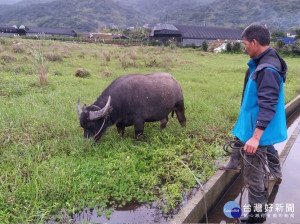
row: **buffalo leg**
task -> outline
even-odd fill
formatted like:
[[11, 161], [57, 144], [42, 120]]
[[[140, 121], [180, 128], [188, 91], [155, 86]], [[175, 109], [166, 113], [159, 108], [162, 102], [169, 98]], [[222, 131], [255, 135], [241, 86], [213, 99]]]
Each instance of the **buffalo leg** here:
[[184, 104], [182, 100], [181, 102], [176, 105], [175, 109], [174, 109], [177, 116], [177, 118], [182, 127], [184, 127], [186, 124], [186, 118], [184, 114]]
[[125, 130], [125, 126], [120, 123], [118, 123], [116, 124], [118, 132], [123, 138]]
[[160, 121], [161, 123], [160, 128], [161, 130], [165, 128], [166, 128], [166, 126], [168, 122], [168, 117], [165, 118]]
[[135, 132], [135, 136], [137, 140], [141, 141], [143, 137], [144, 125], [144, 121], [136, 121], [134, 124]]

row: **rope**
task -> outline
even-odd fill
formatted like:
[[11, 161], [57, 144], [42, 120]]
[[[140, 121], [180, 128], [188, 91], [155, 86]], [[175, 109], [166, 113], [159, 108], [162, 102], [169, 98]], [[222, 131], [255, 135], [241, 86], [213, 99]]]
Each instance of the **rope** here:
[[106, 119], [104, 119], [103, 123], [98, 132], [96, 133], [95, 133], [94, 137], [96, 140], [96, 138], [99, 134], [104, 126], [104, 125], [106, 121]]
[[189, 171], [193, 176], [199, 185], [202, 193], [203, 194], [204, 202], [205, 212], [206, 218], [206, 222], [207, 224], [209, 223], [208, 220], [208, 215], [207, 208], [205, 192], [204, 187], [199, 180], [194, 174], [188, 166], [181, 160], [181, 162]]
[[[238, 150], [241, 156], [242, 160], [242, 167], [245, 162], [251, 166], [251, 172], [249, 176], [249, 180], [250, 179], [253, 173], [254, 169], [263, 174], [267, 176], [268, 180], [267, 183], [269, 182], [269, 178], [271, 175], [274, 177], [275, 181], [279, 181], [277, 176], [272, 170], [269, 165], [280, 165], [279, 158], [276, 156], [272, 154], [267, 152], [265, 153], [258, 149], [255, 154], [250, 154], [257, 158], [258, 162], [258, 163], [262, 164], [263, 170], [261, 170], [256, 167], [250, 162], [248, 161], [244, 152], [244, 143], [237, 139], [226, 142], [225, 145], [224, 143], [223, 149], [228, 155], [232, 154], [232, 150]], [[239, 204], [241, 208], [242, 200], [242, 198], [245, 191], [247, 189], [250, 194], [256, 197], [262, 197], [266, 196], [264, 194], [260, 195], [258, 195], [251, 191], [247, 185], [247, 183], [244, 183], [244, 185], [241, 190]], [[270, 155], [271, 156], [277, 159], [278, 163], [272, 162], [267, 159]], [[268, 185], [265, 187], [268, 188]], [[240, 222], [240, 219], [237, 220]]]

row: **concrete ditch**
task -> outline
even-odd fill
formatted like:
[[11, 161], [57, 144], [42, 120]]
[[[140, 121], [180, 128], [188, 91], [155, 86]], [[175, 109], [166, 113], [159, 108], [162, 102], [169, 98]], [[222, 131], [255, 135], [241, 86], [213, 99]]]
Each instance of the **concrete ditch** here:
[[[212, 178], [204, 185], [204, 189], [205, 193], [201, 190], [197, 192], [195, 196], [187, 203], [171, 221], [170, 224], [189, 223], [199, 223], [199, 221], [204, 219], [206, 215], [206, 211], [209, 212], [214, 206], [225, 192], [232, 184], [237, 177], [238, 177], [239, 173], [230, 172], [226, 171], [218, 170]], [[300, 108], [300, 95], [299, 95], [285, 106], [286, 114], [287, 119]], [[291, 148], [295, 134], [293, 133], [286, 144], [283, 151], [280, 154], [280, 162], [282, 166]], [[269, 191], [272, 191], [275, 182], [270, 182]]]

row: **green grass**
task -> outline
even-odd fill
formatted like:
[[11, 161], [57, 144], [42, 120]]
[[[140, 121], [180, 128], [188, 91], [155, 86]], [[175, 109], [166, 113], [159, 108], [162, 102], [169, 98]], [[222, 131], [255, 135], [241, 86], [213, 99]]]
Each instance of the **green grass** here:
[[[109, 207], [123, 206], [131, 202], [150, 203], [156, 200], [164, 213], [181, 203], [183, 192], [188, 192], [197, 185], [193, 176], [182, 163], [182, 160], [203, 183], [215, 173], [214, 163], [223, 155], [221, 144], [232, 137], [230, 133], [238, 115], [244, 76], [248, 56], [243, 54], [213, 54], [191, 49], [175, 49], [156, 47], [127, 47], [25, 40], [19, 39], [1, 39], [0, 64], [0, 219], [2, 223], [42, 222], [62, 211], [70, 215], [85, 208], [101, 207], [110, 216], [112, 211]], [[83, 129], [80, 127], [76, 111], [76, 102], [79, 96], [83, 103], [90, 105], [115, 78], [129, 73], [149, 73], [156, 71], [170, 72], [182, 86], [185, 102], [187, 122], [186, 128], [182, 128], [175, 117], [170, 119], [166, 129], [161, 132], [159, 122], [147, 123], [145, 127], [145, 140], [141, 142], [134, 140], [134, 131], [132, 127], [126, 128], [124, 139], [118, 135], [115, 126], [111, 126], [98, 144], [83, 140]], [[286, 103], [299, 94], [300, 65], [299, 58], [286, 58], [289, 69], [286, 85]], [[35, 67], [34, 51], [39, 51], [50, 58], [60, 58], [49, 63], [49, 85], [40, 85]], [[88, 70], [92, 75], [87, 78], [75, 77], [75, 72], [81, 68]], [[1, 55], [9, 55], [15, 58], [11, 60]], [[18, 49], [13, 46], [20, 42]]]

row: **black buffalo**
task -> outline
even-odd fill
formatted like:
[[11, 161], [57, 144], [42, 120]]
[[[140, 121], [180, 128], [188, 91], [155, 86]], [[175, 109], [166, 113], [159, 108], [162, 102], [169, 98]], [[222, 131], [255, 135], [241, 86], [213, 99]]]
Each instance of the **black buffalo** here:
[[161, 129], [165, 128], [168, 121], [168, 116], [170, 112], [175, 112], [179, 121], [181, 126], [185, 126], [186, 120], [184, 113], [184, 104], [182, 91], [180, 86], [173, 76], [168, 73], [162, 73], [158, 72], [145, 75], [137, 74], [126, 75], [118, 78], [111, 83], [103, 92], [99, 98], [90, 106], [84, 105], [81, 110], [79, 98], [77, 105], [77, 112], [80, 120], [80, 124], [84, 131], [84, 138], [94, 137], [97, 142], [108, 127], [116, 123], [118, 132], [123, 136], [124, 135], [125, 127], [134, 125], [135, 131], [135, 135], [138, 139], [142, 136], [145, 122], [161, 121]]

